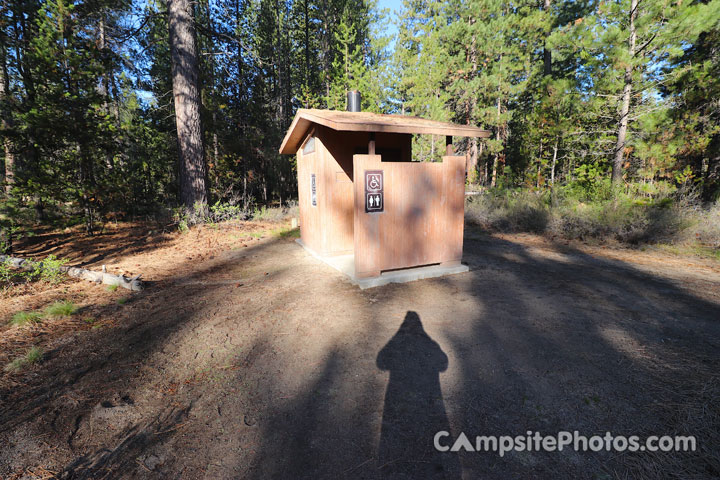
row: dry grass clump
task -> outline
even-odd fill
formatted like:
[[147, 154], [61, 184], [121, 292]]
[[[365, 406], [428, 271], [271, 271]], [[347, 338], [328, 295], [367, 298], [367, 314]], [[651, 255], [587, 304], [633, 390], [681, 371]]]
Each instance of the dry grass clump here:
[[490, 231], [505, 232], [526, 232], [556, 235], [568, 239], [616, 241], [628, 244], [655, 244], [682, 245], [688, 253], [696, 253], [697, 247], [707, 250], [720, 250], [720, 204], [701, 206], [697, 202], [669, 197], [654, 199], [623, 194], [610, 195], [590, 200], [559, 192], [554, 196], [547, 192], [533, 192], [525, 190], [507, 190], [503, 191], [489, 191], [466, 199], [466, 220]]
[[8, 323], [13, 326], [22, 326], [30, 324], [36, 324], [41, 323], [43, 319], [51, 317], [67, 317], [71, 316], [77, 312], [78, 308], [72, 301], [58, 301], [46, 307], [43, 312], [35, 311], [29, 312], [21, 311], [14, 314]]
[[14, 326], [22, 326], [28, 324], [38, 323], [42, 321], [43, 315], [39, 312], [26, 312], [22, 311], [14, 314], [11, 319], [9, 323]]
[[16, 358], [4, 367], [4, 371], [11, 373], [16, 373], [31, 365], [38, 363], [42, 358], [43, 352], [38, 346], [33, 346], [27, 350], [25, 354]]
[[74, 314], [78, 309], [74, 303], [70, 301], [60, 301], [52, 304], [48, 306], [45, 310], [46, 315], [51, 316], [58, 317], [63, 316], [68, 317]]

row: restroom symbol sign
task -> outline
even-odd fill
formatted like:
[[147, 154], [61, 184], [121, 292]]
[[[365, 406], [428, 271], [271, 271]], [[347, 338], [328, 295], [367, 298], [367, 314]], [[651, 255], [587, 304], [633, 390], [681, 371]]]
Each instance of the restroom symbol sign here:
[[375, 193], [367, 193], [366, 196], [366, 213], [375, 212], [383, 212], [383, 204], [382, 206], [383, 201], [381, 193], [373, 194]]
[[383, 171], [365, 171], [365, 213], [384, 212], [383, 177]]

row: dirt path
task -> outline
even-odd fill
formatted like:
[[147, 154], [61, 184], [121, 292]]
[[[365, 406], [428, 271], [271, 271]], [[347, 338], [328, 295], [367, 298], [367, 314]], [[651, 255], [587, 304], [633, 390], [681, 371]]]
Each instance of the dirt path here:
[[[59, 325], [64, 334], [35, 338], [48, 344], [43, 362], [18, 376], [3, 375], [0, 390], [0, 478], [40, 478], [49, 471], [63, 478], [329, 478], [689, 478], [710, 478], [719, 475], [720, 421], [720, 269], [716, 263], [645, 252], [568, 245], [533, 236], [489, 236], [477, 231], [466, 231], [465, 259], [470, 273], [361, 291], [287, 238], [243, 227], [150, 240], [153, 249], [114, 253], [112, 268], [133, 271], [140, 267], [155, 284], [118, 306], [118, 293], [75, 281], [31, 298], [35, 308], [62, 294], [74, 298], [104, 326], [94, 329], [77, 319]], [[501, 458], [495, 453], [438, 454], [430, 445], [437, 430], [475, 435], [523, 435], [528, 430], [546, 433], [577, 430], [588, 436], [610, 432], [629, 435], [674, 434], [697, 435], [699, 452], [651, 454], [514, 452]], [[21, 308], [17, 297], [0, 303], [0, 314], [7, 315]]]

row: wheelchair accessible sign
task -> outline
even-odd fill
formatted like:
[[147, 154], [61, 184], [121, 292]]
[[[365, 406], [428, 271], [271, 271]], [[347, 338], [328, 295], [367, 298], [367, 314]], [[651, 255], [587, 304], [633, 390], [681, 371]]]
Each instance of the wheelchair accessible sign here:
[[383, 177], [383, 171], [379, 170], [372, 171], [365, 171], [365, 213], [379, 213], [384, 211]]

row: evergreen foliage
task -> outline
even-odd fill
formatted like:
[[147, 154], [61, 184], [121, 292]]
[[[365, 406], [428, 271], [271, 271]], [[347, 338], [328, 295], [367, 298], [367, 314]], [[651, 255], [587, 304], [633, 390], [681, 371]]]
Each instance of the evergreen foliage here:
[[[498, 187], [515, 186], [544, 190], [561, 186], [582, 191], [590, 199], [594, 191], [605, 190], [615, 160], [620, 158], [621, 189], [646, 196], [692, 191], [708, 202], [720, 196], [720, 57], [720, 0], [619, 0], [615, 2], [556, 0], [406, 0], [396, 19], [399, 34], [392, 40], [385, 33], [390, 16], [372, 0], [201, 0], [193, 4], [199, 54], [203, 137], [211, 206], [228, 203], [249, 212], [258, 205], [285, 204], [296, 196], [294, 160], [277, 154], [278, 147], [297, 107], [344, 109], [347, 90], [360, 89], [366, 111], [409, 114], [485, 127], [494, 133], [486, 142], [468, 138], [458, 146], [470, 159], [469, 183]], [[166, 3], [161, 1], [103, 0], [7, 0], [0, 5], [0, 134], [4, 184], [0, 209], [0, 247], [7, 252], [24, 225], [39, 223], [65, 226], [80, 223], [92, 235], [106, 220], [171, 211], [178, 203], [178, 158]], [[415, 160], [434, 160], [442, 154], [444, 139], [421, 136], [414, 141]], [[622, 115], [625, 97], [628, 114]]]

